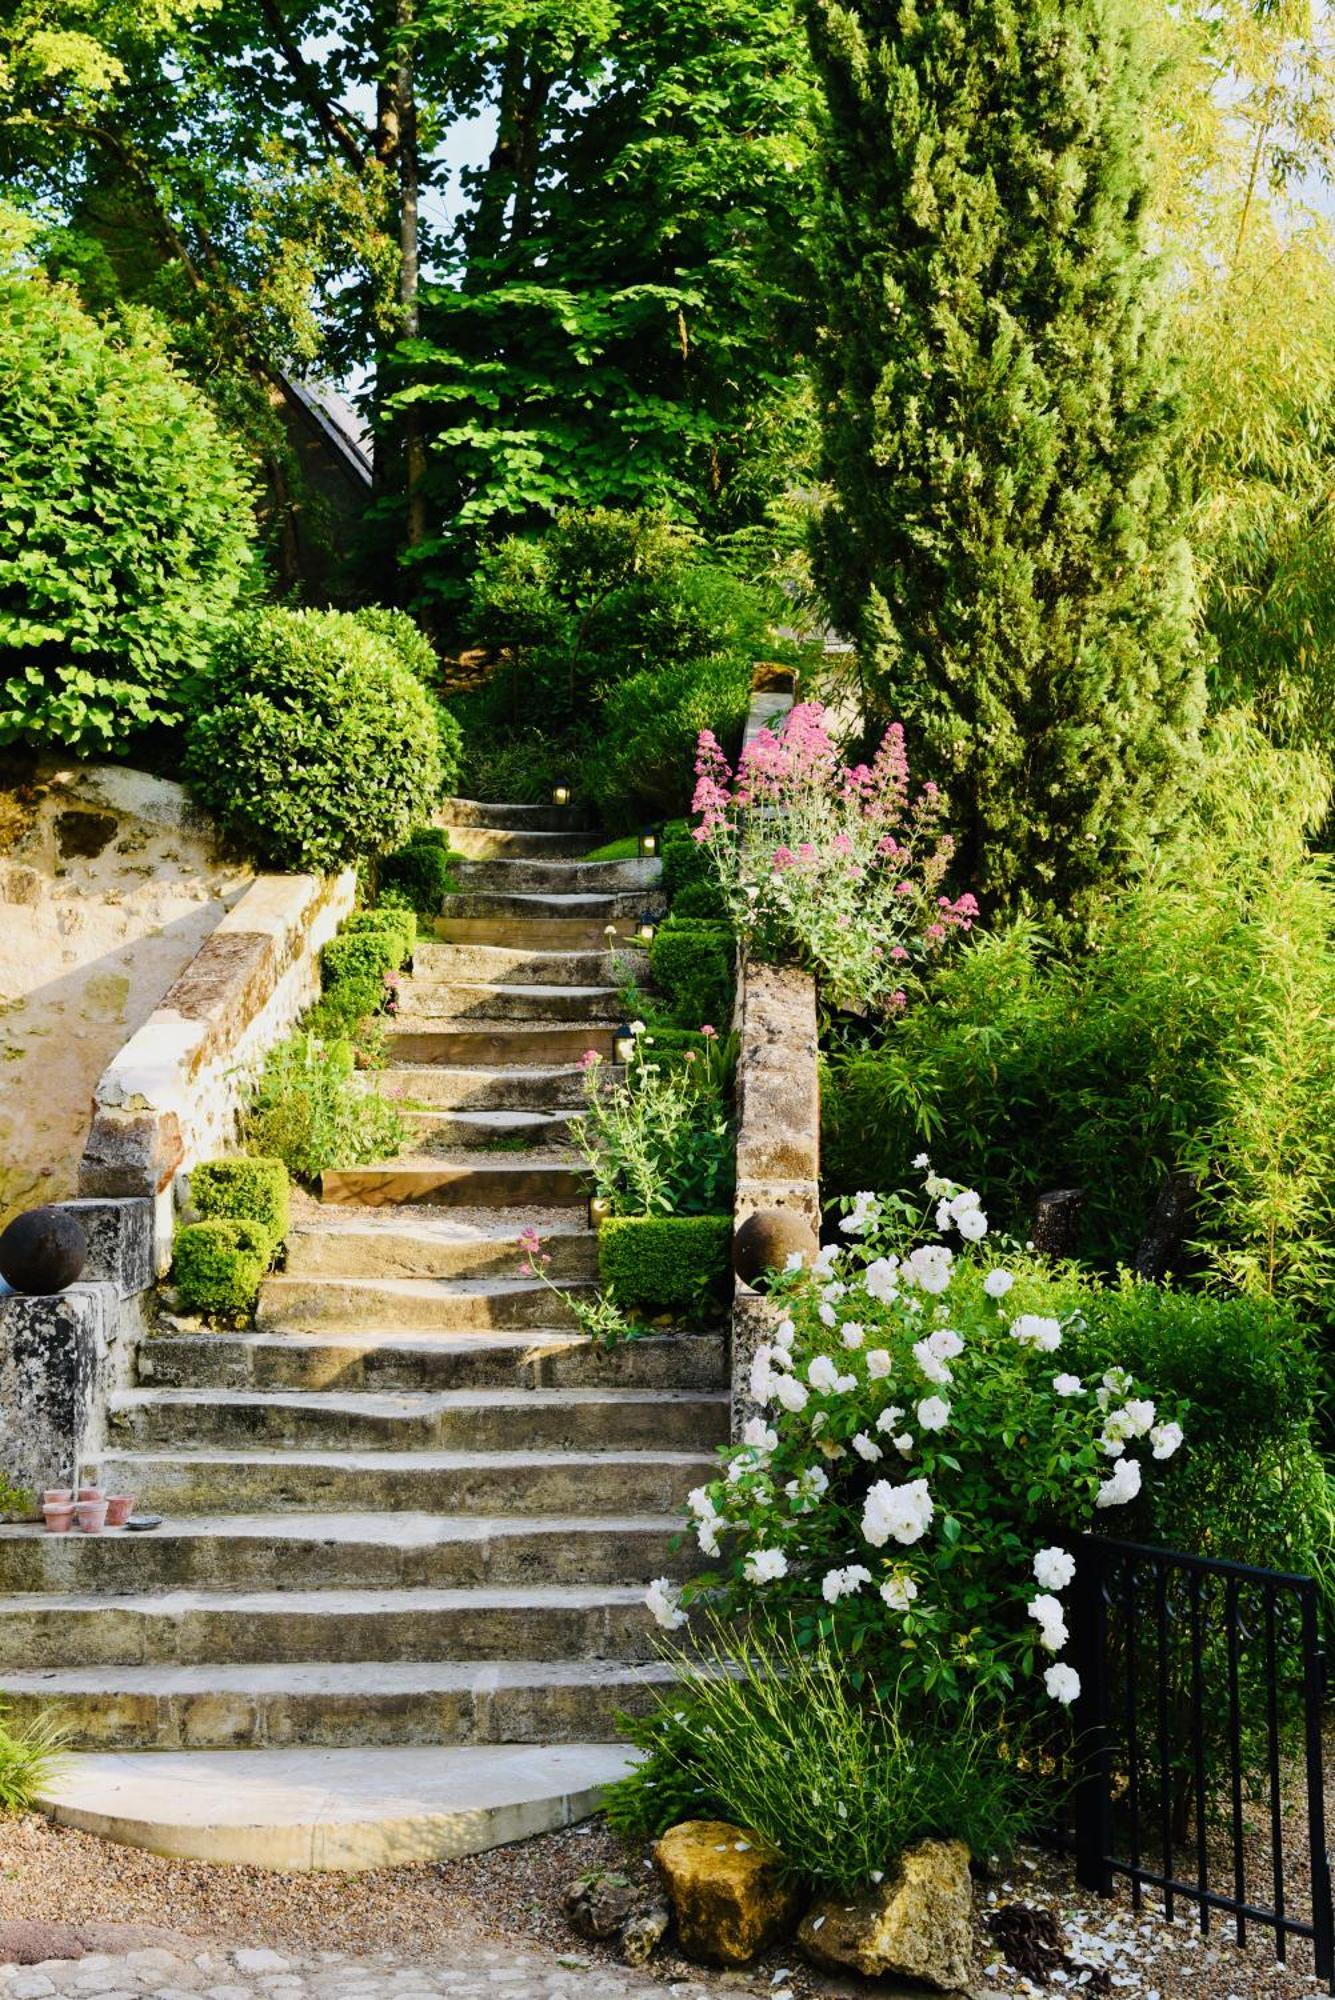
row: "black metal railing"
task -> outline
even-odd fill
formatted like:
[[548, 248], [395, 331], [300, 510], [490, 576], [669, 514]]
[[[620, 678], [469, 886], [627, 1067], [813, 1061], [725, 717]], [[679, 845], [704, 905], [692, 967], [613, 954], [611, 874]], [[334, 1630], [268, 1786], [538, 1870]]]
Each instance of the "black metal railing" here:
[[1312, 1578], [1091, 1537], [1074, 1545], [1078, 1564], [1071, 1599], [1071, 1658], [1082, 1679], [1076, 1719], [1080, 1758], [1074, 1799], [1077, 1878], [1084, 1887], [1107, 1896], [1122, 1877], [1140, 1910], [1146, 1889], [1157, 1893], [1170, 1920], [1179, 1903], [1194, 1906], [1204, 1933], [1216, 1914], [1232, 1922], [1239, 1946], [1246, 1946], [1249, 1926], [1273, 1932], [1276, 1958], [1285, 1962], [1290, 1939], [1310, 1940], [1317, 1974], [1335, 1994], [1335, 1920], [1326, 1837], [1322, 1731], [1325, 1676], [1317, 1586]]

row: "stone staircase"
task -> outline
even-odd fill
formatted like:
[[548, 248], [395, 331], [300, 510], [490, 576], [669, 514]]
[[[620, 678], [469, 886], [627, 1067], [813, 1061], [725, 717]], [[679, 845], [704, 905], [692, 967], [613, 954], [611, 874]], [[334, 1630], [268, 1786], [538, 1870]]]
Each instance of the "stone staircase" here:
[[404, 985], [382, 1085], [407, 1106], [414, 1137], [399, 1159], [325, 1175], [320, 1200], [302, 1209], [282, 1273], [266, 1280], [253, 1332], [162, 1331], [140, 1345], [136, 1386], [113, 1397], [101, 1478], [167, 1518], [153, 1535], [54, 1538], [28, 1528], [0, 1529], [0, 1685], [19, 1714], [57, 1705], [78, 1757], [50, 1801], [60, 1817], [170, 1851], [283, 1865], [345, 1865], [466, 1851], [588, 1811], [599, 1784], [625, 1767], [614, 1715], [644, 1705], [666, 1672], [654, 1657], [642, 1585], [690, 1560], [673, 1546], [686, 1493], [708, 1475], [728, 1423], [721, 1336], [655, 1337], [610, 1352], [589, 1346], [543, 1284], [523, 1275], [519, 1231], [536, 1224], [566, 1287], [597, 1283], [584, 1172], [567, 1139], [586, 1047], [612, 1058], [618, 994], [604, 929], [658, 905], [657, 862], [585, 863], [587, 843], [555, 810], [456, 803], [448, 814], [460, 882]]

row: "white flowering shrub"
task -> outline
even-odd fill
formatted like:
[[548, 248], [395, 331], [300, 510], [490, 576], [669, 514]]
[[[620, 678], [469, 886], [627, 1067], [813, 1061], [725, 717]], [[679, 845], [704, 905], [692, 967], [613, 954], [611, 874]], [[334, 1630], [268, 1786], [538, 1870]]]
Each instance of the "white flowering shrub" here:
[[[847, 1242], [775, 1277], [770, 1290], [784, 1310], [774, 1338], [755, 1355], [750, 1389], [762, 1413], [748, 1424], [742, 1444], [725, 1450], [721, 1477], [690, 1496], [692, 1530], [719, 1568], [685, 1586], [685, 1599], [705, 1591], [727, 1611], [781, 1614], [801, 1645], [828, 1641], [865, 1666], [875, 1686], [904, 1695], [1002, 1695], [1021, 1680], [1039, 1678], [1052, 1701], [1067, 1706], [1079, 1693], [1078, 1675], [1063, 1655], [1069, 1638], [1063, 1597], [1075, 1571], [1068, 1544], [1090, 1529], [1116, 1533], [1117, 1511], [1138, 1496], [1148, 1468], [1176, 1453], [1184, 1437], [1176, 1410], [1116, 1366], [1087, 1381], [1063, 1366], [1061, 1349], [1072, 1322], [1052, 1306], [1070, 1293], [1030, 1270], [1017, 1275], [987, 1252], [987, 1221], [977, 1195], [927, 1170], [927, 1211], [908, 1229], [903, 1200], [860, 1194], [846, 1207], [841, 1226]], [[650, 1588], [649, 1607], [667, 1628], [679, 1620], [684, 1592], [661, 1578]], [[938, 1240], [916, 1240], [934, 1218]]]

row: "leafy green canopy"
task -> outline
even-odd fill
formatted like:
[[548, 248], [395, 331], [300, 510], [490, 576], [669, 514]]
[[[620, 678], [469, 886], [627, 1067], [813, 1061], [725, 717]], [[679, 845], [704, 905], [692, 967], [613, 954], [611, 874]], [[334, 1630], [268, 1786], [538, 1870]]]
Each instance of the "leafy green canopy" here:
[[184, 683], [203, 668], [243, 585], [251, 559], [249, 494], [229, 446], [198, 394], [175, 372], [155, 334], [140, 316], [103, 328], [83, 310], [70, 292], [17, 265], [0, 272], [0, 558], [0, 743], [27, 740], [97, 754], [117, 751], [151, 725], [174, 725], [182, 719]]
[[816, 346], [825, 465], [834, 493], [821, 530], [820, 570], [836, 619], [857, 638], [873, 704], [904, 719], [946, 783], [964, 840], [963, 877], [995, 905], [1032, 900], [1064, 909], [1124, 863], [1130, 843], [1173, 821], [1203, 702], [1193, 638], [1194, 580], [1173, 483], [1174, 422], [1154, 298], [1154, 267], [1143, 246], [1143, 77], [1118, 0], [946, 0], [921, 11], [882, 0], [806, 0], [811, 43], [826, 99], [815, 258], [823, 333]]

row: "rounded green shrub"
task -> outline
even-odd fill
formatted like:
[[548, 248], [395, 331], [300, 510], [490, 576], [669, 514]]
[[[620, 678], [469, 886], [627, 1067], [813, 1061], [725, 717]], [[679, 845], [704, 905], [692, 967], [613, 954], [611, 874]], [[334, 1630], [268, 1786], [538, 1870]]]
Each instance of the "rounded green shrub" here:
[[696, 743], [700, 731], [710, 729], [725, 745], [740, 736], [749, 704], [753, 669], [748, 655], [691, 660], [639, 672], [610, 689], [603, 704], [600, 752], [587, 777], [608, 825], [625, 824], [629, 818], [679, 815], [687, 810], [693, 792]]
[[190, 1177], [191, 1203], [200, 1220], [239, 1220], [257, 1223], [267, 1231], [273, 1246], [283, 1241], [290, 1227], [290, 1186], [287, 1168], [281, 1159], [239, 1155], [201, 1163], [192, 1169]]
[[453, 886], [447, 837], [440, 828], [426, 827], [417, 830], [401, 848], [383, 857], [379, 870], [380, 890], [400, 893], [415, 912], [427, 918], [440, 914], [443, 899]]
[[272, 1239], [261, 1223], [238, 1219], [219, 1219], [188, 1224], [177, 1231], [173, 1247], [173, 1276], [182, 1306], [188, 1311], [232, 1317], [252, 1312], [273, 1251]]
[[439, 740], [431, 699], [385, 638], [368, 630], [354, 614], [269, 608], [241, 617], [217, 651], [204, 704], [190, 726], [185, 769], [196, 794], [225, 830], [271, 868], [328, 870], [393, 848], [430, 815], [442, 790]]
[[230, 446], [198, 392], [177, 374], [146, 317], [101, 326], [67, 290], [29, 270], [0, 277], [0, 618], [0, 744], [23, 740], [97, 754], [118, 751], [143, 730], [183, 720], [183, 684], [202, 670], [230, 615], [252, 560], [250, 495]]
[[441, 789], [447, 793], [456, 785], [463, 749], [463, 733], [459, 722], [439, 698], [440, 660], [430, 640], [408, 613], [398, 609], [382, 607], [366, 607], [355, 614], [364, 628], [392, 645], [402, 662], [415, 676], [432, 701], [437, 725], [441, 763]]
[[343, 936], [380, 936], [385, 939], [389, 962], [386, 969], [392, 971], [407, 967], [413, 956], [417, 940], [417, 923], [415, 913], [403, 904], [383, 904], [373, 909], [356, 912], [343, 927]]

